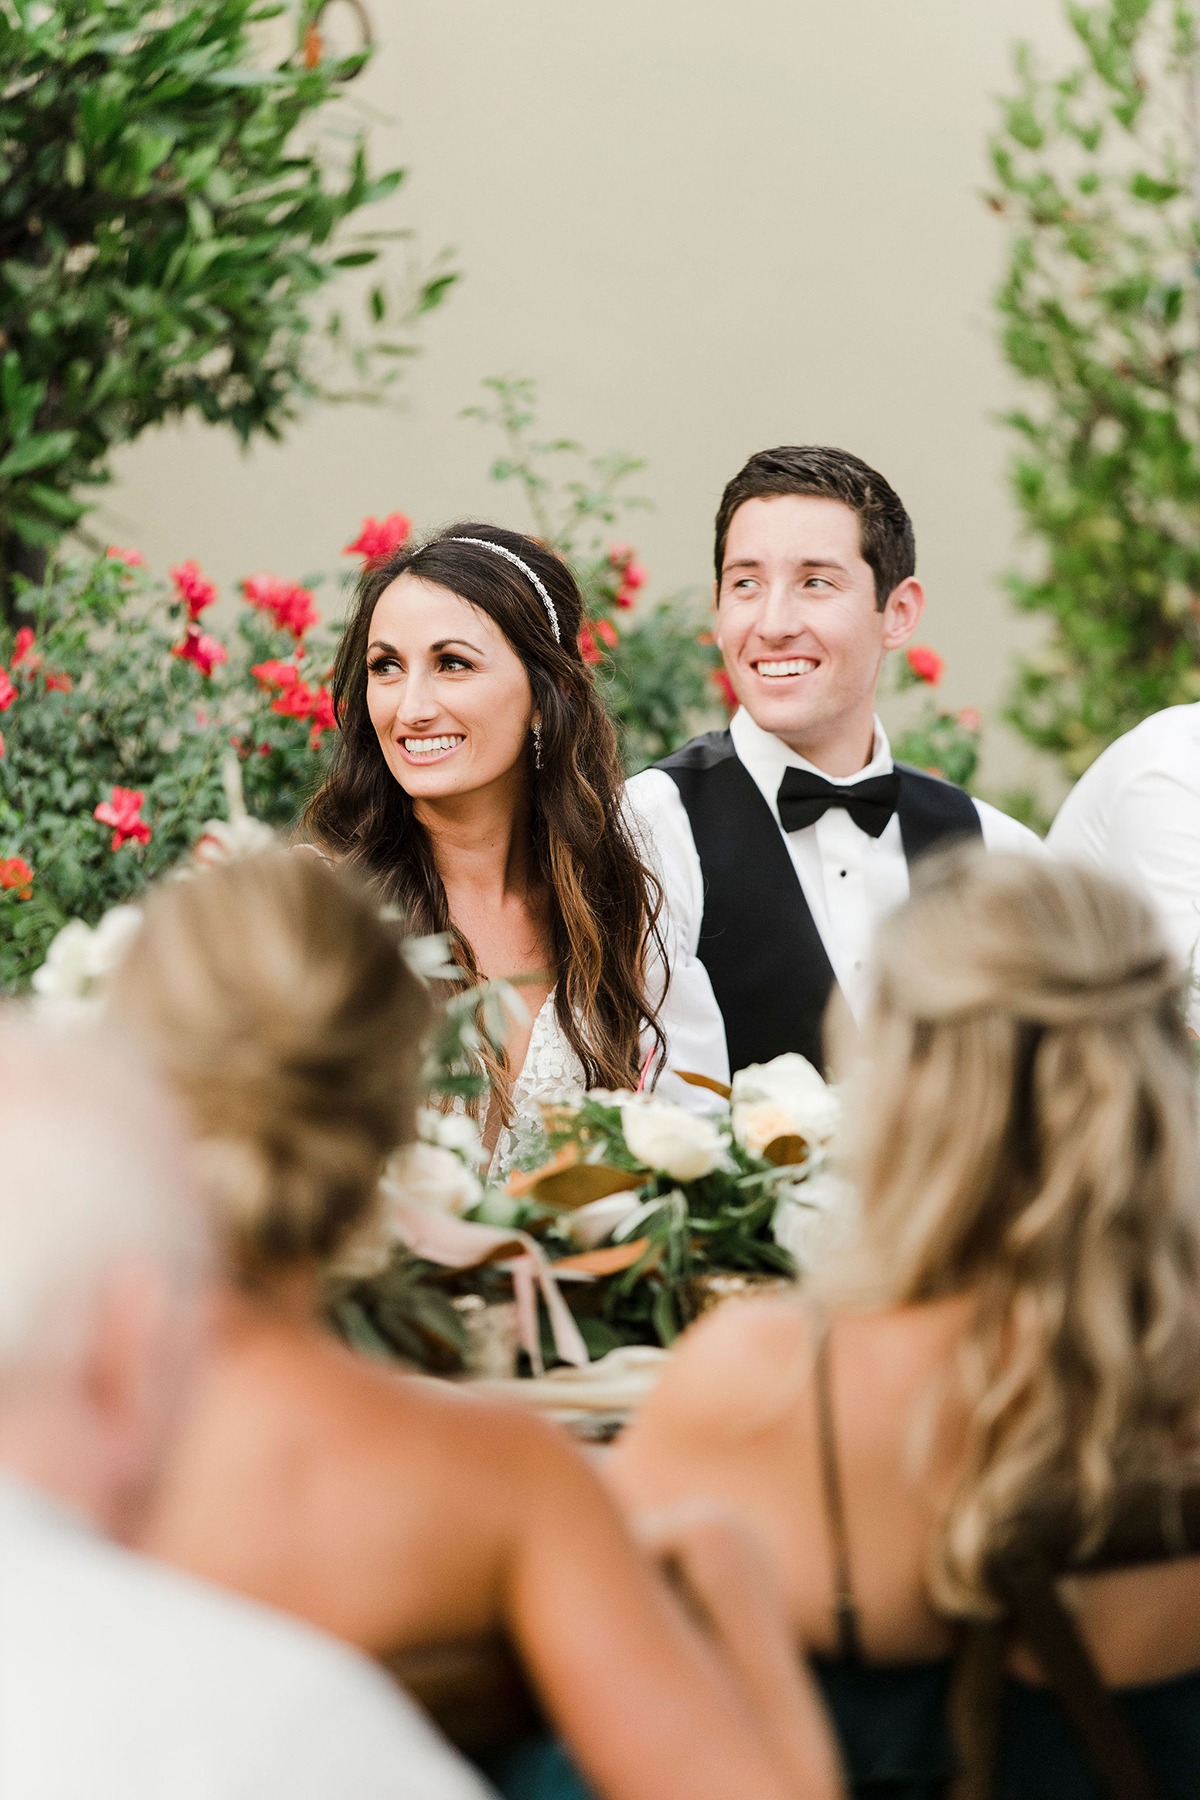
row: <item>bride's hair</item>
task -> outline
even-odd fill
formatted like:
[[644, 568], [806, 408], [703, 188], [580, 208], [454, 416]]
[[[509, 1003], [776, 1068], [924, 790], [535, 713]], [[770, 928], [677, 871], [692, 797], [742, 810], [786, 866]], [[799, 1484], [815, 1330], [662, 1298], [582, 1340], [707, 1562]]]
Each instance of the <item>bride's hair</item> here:
[[108, 1013], [181, 1098], [194, 1129], [200, 1176], [223, 1236], [228, 1261], [238, 1276], [255, 1283], [300, 1262], [329, 1259], [369, 1220], [383, 1164], [391, 1153], [414, 1139], [423, 1035], [431, 1011], [425, 989], [402, 958], [400, 926], [384, 919], [364, 886], [310, 852], [275, 850], [231, 862], [188, 880], [169, 880], [150, 892], [133, 944], [108, 983]]
[[[541, 768], [527, 751], [534, 856], [548, 892], [559, 1026], [580, 1060], [589, 1086], [634, 1086], [640, 1073], [642, 1031], [647, 1026], [662, 1050], [656, 1011], [646, 988], [650, 946], [659, 951], [659, 886], [639, 855], [621, 808], [623, 776], [615, 733], [578, 648], [583, 615], [579, 588], [563, 560], [540, 542], [510, 531], [470, 522], [452, 526], [421, 544], [406, 546], [362, 577], [334, 668], [331, 688], [339, 729], [328, 777], [305, 811], [304, 826], [324, 849], [367, 872], [385, 898], [402, 906], [415, 932], [449, 932], [468, 986], [480, 978], [472, 947], [454, 927], [427, 833], [382, 755], [367, 705], [367, 648], [374, 607], [385, 589], [406, 572], [443, 587], [478, 609], [498, 626], [526, 669], [541, 727]], [[558, 635], [544, 600], [526, 574], [505, 555], [464, 539], [483, 540], [527, 564], [550, 597]], [[509, 1074], [501, 1062], [491, 1070], [503, 1114], [509, 1114]]]
[[936, 1598], [952, 1611], [988, 1611], [987, 1560], [1043, 1508], [1066, 1515], [1082, 1548], [1102, 1535], [1117, 1496], [1138, 1480], [1176, 1480], [1200, 1447], [1200, 1245], [1195, 1060], [1183, 1019], [1184, 978], [1146, 906], [1123, 886], [1082, 868], [1036, 859], [957, 851], [924, 866], [911, 901], [886, 920], [877, 942], [877, 997], [852, 1117], [868, 1282], [874, 1300], [908, 1306], [960, 1293], [973, 1299], [961, 1360], [966, 1402], [966, 1456], [935, 1545], [931, 1574]]

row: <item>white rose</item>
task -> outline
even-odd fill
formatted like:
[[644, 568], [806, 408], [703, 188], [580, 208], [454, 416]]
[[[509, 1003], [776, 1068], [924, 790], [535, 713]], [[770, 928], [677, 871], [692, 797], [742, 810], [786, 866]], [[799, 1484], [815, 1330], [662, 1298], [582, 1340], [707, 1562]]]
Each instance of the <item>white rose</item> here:
[[424, 1141], [454, 1152], [473, 1168], [481, 1167], [485, 1155], [476, 1121], [467, 1114], [458, 1112], [443, 1112], [435, 1107], [421, 1107], [418, 1116], [418, 1135]]
[[789, 1184], [780, 1194], [772, 1220], [772, 1234], [776, 1242], [791, 1253], [800, 1272], [807, 1271], [834, 1246], [850, 1235], [857, 1216], [855, 1192], [850, 1183], [829, 1169], [823, 1169], [806, 1181]]
[[121, 905], [111, 909], [101, 919], [92, 933], [89, 963], [89, 975], [97, 982], [107, 976], [121, 960], [140, 927], [142, 919], [141, 909], [131, 905]]
[[578, 1208], [560, 1219], [560, 1227], [586, 1251], [595, 1248], [605, 1241], [642, 1204], [638, 1193], [631, 1189], [611, 1194]]
[[74, 920], [60, 930], [50, 944], [45, 960], [32, 977], [33, 990], [40, 996], [58, 999], [82, 997], [87, 988], [91, 938], [91, 930], [83, 921]]
[[62, 928], [50, 944], [45, 961], [32, 977], [33, 989], [40, 999], [50, 1002], [82, 1001], [90, 998], [95, 987], [118, 963], [141, 923], [141, 910], [135, 906], [121, 905], [109, 910], [93, 930], [80, 920], [72, 921]]
[[797, 1053], [785, 1053], [764, 1064], [752, 1064], [733, 1076], [731, 1103], [733, 1131], [738, 1143], [751, 1155], [761, 1155], [774, 1138], [797, 1135], [812, 1147], [827, 1143], [836, 1129], [840, 1110], [837, 1096], [809, 1061]]
[[724, 1141], [714, 1121], [667, 1102], [652, 1099], [625, 1103], [621, 1107], [621, 1121], [626, 1144], [631, 1154], [651, 1169], [664, 1173], [676, 1181], [686, 1182], [701, 1178], [718, 1168], [725, 1159]]
[[391, 1158], [382, 1187], [385, 1205], [392, 1198], [438, 1211], [460, 1216], [471, 1210], [482, 1197], [482, 1188], [477, 1177], [460, 1156], [441, 1146], [415, 1141]]

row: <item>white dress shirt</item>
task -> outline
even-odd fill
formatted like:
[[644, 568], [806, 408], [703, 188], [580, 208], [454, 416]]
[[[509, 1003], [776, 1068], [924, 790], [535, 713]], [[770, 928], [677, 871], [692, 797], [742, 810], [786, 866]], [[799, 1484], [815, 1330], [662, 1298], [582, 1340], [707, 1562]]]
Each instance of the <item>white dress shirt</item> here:
[[[647, 855], [663, 883], [669, 916], [668, 948], [672, 979], [660, 1014], [668, 1042], [668, 1065], [729, 1079], [724, 1033], [708, 976], [696, 953], [704, 907], [703, 877], [687, 813], [674, 780], [663, 770], [649, 769], [632, 777], [626, 787], [627, 803]], [[898, 816], [893, 816], [878, 839], [861, 829], [844, 809], [831, 807], [811, 826], [782, 835], [835, 976], [854, 1017], [861, 1023], [869, 1000], [869, 951], [875, 928], [884, 914], [908, 897], [909, 881]], [[894, 765], [887, 734], [876, 718], [872, 760], [854, 776], [829, 777], [759, 726], [743, 707], [735, 713], [730, 726], [733, 747], [779, 822], [777, 793], [787, 768], [808, 770], [841, 787], [891, 772]], [[974, 800], [986, 849], [1044, 854], [1043, 844], [1031, 830], [984, 802]], [[748, 883], [755, 879], [755, 870], [745, 871]]]
[[[1053, 853], [1106, 871], [1135, 885], [1155, 907], [1177, 955], [1186, 966], [1197, 968], [1200, 939], [1200, 707], [1200, 703], [1169, 708], [1148, 718], [1101, 753], [1064, 801], [1047, 839]], [[1192, 1023], [1200, 1028], [1200, 1003], [1192, 1002]]]
[[304, 1625], [110, 1544], [75, 1516], [32, 1488], [0, 1475], [0, 1794], [7, 1800], [485, 1800], [490, 1791], [438, 1737], [413, 1705], [367, 1659]]

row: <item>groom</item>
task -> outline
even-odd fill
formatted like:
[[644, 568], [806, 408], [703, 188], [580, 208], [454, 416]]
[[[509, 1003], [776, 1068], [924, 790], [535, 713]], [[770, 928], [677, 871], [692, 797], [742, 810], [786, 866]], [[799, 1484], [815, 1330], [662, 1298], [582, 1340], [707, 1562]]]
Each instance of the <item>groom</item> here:
[[716, 518], [716, 638], [739, 706], [727, 730], [706, 733], [629, 782], [627, 799], [665, 886], [671, 980], [661, 1013], [671, 1064], [713, 1076], [795, 1050], [823, 1069], [822, 1021], [835, 988], [860, 1022], [868, 1000], [868, 950], [881, 915], [906, 897], [912, 860], [935, 845], [974, 837], [991, 849], [1041, 852], [1039, 840], [1028, 829], [945, 781], [895, 763], [873, 703], [885, 655], [912, 639], [924, 607], [910, 518], [889, 483], [856, 456], [828, 447], [782, 447], [753, 456], [725, 489]]

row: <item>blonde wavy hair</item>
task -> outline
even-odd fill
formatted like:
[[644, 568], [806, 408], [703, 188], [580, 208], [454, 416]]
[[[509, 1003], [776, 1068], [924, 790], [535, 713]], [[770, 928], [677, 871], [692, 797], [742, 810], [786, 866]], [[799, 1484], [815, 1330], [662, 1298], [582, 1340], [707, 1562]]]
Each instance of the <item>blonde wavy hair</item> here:
[[429, 1010], [425, 990], [402, 957], [400, 928], [384, 919], [361, 883], [312, 854], [275, 850], [231, 862], [191, 879], [166, 881], [149, 895], [142, 925], [109, 986], [108, 1012], [183, 1100], [196, 1133], [201, 1179], [218, 1218], [232, 1271], [248, 1283], [261, 1283], [297, 1264], [332, 1257], [369, 1216], [384, 1160], [414, 1136], [421, 1051]]
[[959, 1362], [967, 1409], [966, 1455], [932, 1552], [931, 1583], [935, 1601], [954, 1613], [989, 1612], [987, 1564], [1037, 1514], [1056, 1510], [1070, 1523], [1081, 1551], [1101, 1537], [1119, 1495], [1137, 1481], [1179, 1481], [1200, 1449], [1200, 1257], [1195, 1060], [1183, 1019], [1184, 979], [1147, 907], [1123, 886], [1078, 866], [959, 850], [923, 866], [910, 901], [887, 920], [877, 943], [877, 996], [855, 1114], [854, 1170], [861, 1198], [868, 1284], [877, 1303], [911, 1305], [965, 1293], [974, 1299]]

